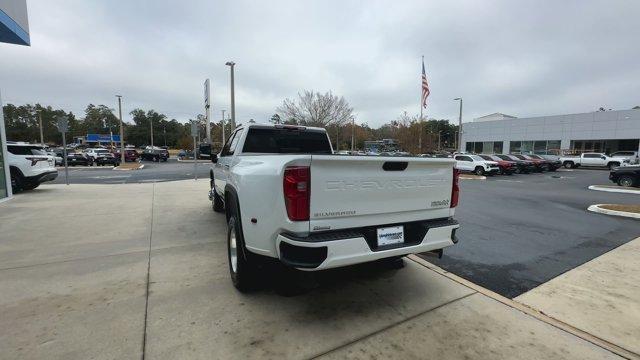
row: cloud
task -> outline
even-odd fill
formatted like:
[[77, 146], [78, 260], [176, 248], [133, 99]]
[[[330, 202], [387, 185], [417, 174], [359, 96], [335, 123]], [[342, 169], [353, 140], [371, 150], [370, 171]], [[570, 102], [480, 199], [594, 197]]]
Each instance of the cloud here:
[[213, 118], [219, 118], [221, 109], [229, 109], [229, 69], [223, 64], [230, 59], [236, 62], [236, 107], [238, 120], [267, 120], [285, 97], [293, 97], [304, 89], [333, 92], [348, 99], [358, 116], [357, 121], [377, 126], [397, 117], [401, 112], [418, 113], [420, 94], [420, 56], [424, 55], [431, 91], [427, 117], [457, 119], [457, 105], [452, 98], [464, 97], [464, 120], [498, 111], [519, 116], [531, 116], [591, 111], [601, 106], [626, 109], [639, 104], [640, 48], [636, 44], [640, 30], [636, 17], [640, 10], [640, 3], [625, 1], [573, 1], [563, 2], [517, 1], [455, 1], [447, 2], [401, 1], [191, 1], [177, 4], [173, 1], [59, 1], [33, 0], [28, 2], [32, 47], [23, 47], [0, 44], [0, 85], [4, 102], [48, 104], [81, 113], [88, 103], [116, 106], [115, 94], [122, 94], [126, 113], [136, 107], [154, 109], [184, 122], [202, 111], [202, 83], [208, 76], [212, 82]]

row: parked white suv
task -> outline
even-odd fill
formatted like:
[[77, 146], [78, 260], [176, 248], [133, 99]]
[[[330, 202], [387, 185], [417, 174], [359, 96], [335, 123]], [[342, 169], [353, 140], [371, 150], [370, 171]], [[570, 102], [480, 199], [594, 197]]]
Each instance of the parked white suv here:
[[53, 157], [48, 155], [41, 146], [27, 143], [18, 143], [8, 142], [7, 146], [8, 152], [8, 164], [9, 162], [12, 189], [14, 193], [26, 190], [31, 190], [36, 188], [43, 182], [54, 180], [57, 177], [58, 173], [55, 167], [55, 161]]
[[101, 155], [110, 154], [110, 150], [103, 148], [89, 148], [85, 150], [86, 157], [87, 156], [93, 162], [95, 162], [97, 158], [101, 156]]
[[491, 175], [496, 174], [500, 172], [498, 162], [492, 161], [488, 161], [477, 155], [459, 154], [454, 157], [456, 161], [456, 168], [461, 171], [466, 171], [475, 173], [477, 175]]

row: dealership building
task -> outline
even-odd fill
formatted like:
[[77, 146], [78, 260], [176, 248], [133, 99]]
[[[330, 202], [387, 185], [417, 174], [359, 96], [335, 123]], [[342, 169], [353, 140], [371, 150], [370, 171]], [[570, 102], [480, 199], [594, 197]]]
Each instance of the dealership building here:
[[[30, 42], [29, 27], [27, 13], [27, 7], [26, 0], [0, 0], [0, 51], [2, 51], [1, 47], [1, 43], [5, 43], [30, 46]], [[0, 202], [11, 197], [12, 193], [11, 188], [9, 167], [7, 163], [7, 159], [6, 134], [2, 109], [2, 100], [0, 91]], [[0, 90], [3, 84], [0, 81]]]
[[521, 118], [500, 113], [496, 113], [474, 119], [474, 122], [462, 123], [462, 143], [465, 151], [476, 153], [496, 153], [500, 154], [515, 153], [548, 153], [552, 154], [565, 153], [597, 152], [610, 153], [618, 151], [639, 151], [640, 145], [640, 109], [635, 109], [630, 110], [602, 111], [574, 114]]

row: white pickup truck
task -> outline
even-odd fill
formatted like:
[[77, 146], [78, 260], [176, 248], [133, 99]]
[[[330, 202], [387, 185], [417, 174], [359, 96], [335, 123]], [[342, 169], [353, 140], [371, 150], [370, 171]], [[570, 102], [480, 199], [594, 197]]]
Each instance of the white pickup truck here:
[[573, 168], [581, 166], [588, 167], [607, 167], [611, 169], [620, 166], [629, 164], [629, 160], [627, 159], [616, 158], [610, 157], [602, 153], [584, 153], [579, 156], [573, 157], [561, 157], [560, 160], [565, 168]]
[[455, 232], [459, 225], [453, 217], [459, 194], [457, 171], [452, 159], [434, 158], [332, 155], [331, 143], [324, 129], [298, 126], [249, 124], [235, 129], [219, 154], [212, 155], [211, 188], [209, 194], [214, 211], [226, 213], [229, 268], [233, 283], [241, 292], [250, 289], [261, 260], [266, 257], [278, 259], [287, 266], [304, 270], [318, 270], [389, 258], [398, 258], [408, 254], [427, 252], [442, 254], [442, 249], [456, 243]]

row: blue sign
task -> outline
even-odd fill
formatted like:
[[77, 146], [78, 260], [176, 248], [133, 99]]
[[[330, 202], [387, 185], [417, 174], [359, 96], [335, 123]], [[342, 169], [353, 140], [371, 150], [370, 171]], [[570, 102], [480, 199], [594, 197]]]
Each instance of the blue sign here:
[[107, 134], [87, 134], [86, 139], [86, 141], [93, 142], [112, 142], [110, 141], [116, 142], [120, 142], [120, 135], [113, 135], [113, 138], [111, 138], [111, 135]]

